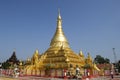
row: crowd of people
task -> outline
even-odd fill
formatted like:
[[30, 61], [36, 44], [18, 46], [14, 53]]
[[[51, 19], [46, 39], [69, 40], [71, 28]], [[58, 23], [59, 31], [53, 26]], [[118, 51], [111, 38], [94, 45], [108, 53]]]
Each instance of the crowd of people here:
[[0, 76], [7, 76], [17, 78], [22, 75], [22, 71], [21, 71], [17, 68], [13, 68], [15, 69], [0, 69]]

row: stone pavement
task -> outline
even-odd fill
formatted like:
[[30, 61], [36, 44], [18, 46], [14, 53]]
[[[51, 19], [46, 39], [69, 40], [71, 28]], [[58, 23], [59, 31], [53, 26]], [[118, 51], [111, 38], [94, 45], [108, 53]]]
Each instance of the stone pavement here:
[[[25, 76], [25, 77], [19, 77], [20, 78], [6, 77], [6, 76], [2, 76], [0, 77], [0, 80], [77, 80], [77, 79], [44, 78], [44, 77]], [[91, 79], [82, 79], [82, 80], [120, 80], [120, 76], [114, 76], [114, 79], [111, 79], [110, 76], [107, 76], [107, 77], [97, 77], [97, 78], [91, 78]], [[79, 79], [78, 79], [79, 80]]]
[[[115, 75], [113, 79], [110, 78], [112, 77], [109, 76], [103, 76], [95, 78], [87, 79], [89, 80], [120, 80], [120, 75], [116, 76]], [[85, 78], [84, 80], [86, 80]]]
[[17, 79], [6, 77], [0, 77], [0, 80], [19, 80]]

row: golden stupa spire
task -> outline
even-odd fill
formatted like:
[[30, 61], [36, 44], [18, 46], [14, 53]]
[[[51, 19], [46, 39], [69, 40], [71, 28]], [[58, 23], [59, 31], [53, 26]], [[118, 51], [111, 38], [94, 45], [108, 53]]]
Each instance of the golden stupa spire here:
[[88, 51], [88, 58], [90, 58], [90, 53]]
[[37, 55], [38, 56], [39, 55], [39, 51], [40, 50], [36, 49], [33, 55], [33, 56]]
[[91, 58], [90, 53], [88, 53], [88, 55], [87, 59], [91, 60], [92, 62], [92, 56]]
[[35, 51], [35, 53], [37, 53], [38, 55], [39, 52], [37, 48]]
[[79, 55], [82, 57], [84, 57], [82, 50], [80, 50]]
[[60, 9], [58, 9], [58, 19], [61, 19], [60, 13]]
[[60, 9], [58, 12], [57, 22], [57, 26], [56, 31], [51, 41], [50, 46], [53, 47], [62, 47], [60, 46], [68, 47], [69, 49], [69, 44], [66, 38], [62, 29], [62, 19], [60, 15]]

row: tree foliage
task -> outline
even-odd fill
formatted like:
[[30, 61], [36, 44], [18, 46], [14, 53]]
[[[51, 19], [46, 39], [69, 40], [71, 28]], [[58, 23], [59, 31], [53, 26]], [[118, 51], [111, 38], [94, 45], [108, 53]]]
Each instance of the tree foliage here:
[[95, 63], [102, 64], [106, 63], [110, 63], [110, 60], [107, 58], [105, 58], [100, 55], [96, 55], [95, 60], [94, 58]]
[[10, 69], [8, 68], [12, 65], [11, 64], [7, 62], [3, 62], [2, 64], [2, 68], [5, 69]]

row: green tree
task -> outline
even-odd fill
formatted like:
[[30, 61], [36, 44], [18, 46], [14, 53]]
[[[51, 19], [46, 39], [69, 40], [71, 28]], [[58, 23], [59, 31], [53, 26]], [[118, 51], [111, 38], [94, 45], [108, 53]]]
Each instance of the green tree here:
[[100, 55], [96, 55], [95, 60], [94, 58], [95, 63], [103, 64], [106, 63], [110, 63], [110, 60], [107, 58], [105, 58]]
[[94, 58], [95, 63], [103, 64], [104, 62], [104, 58], [102, 56], [98, 55], [97, 54], [95, 60]]
[[10, 69], [8, 68], [12, 65], [11, 64], [7, 62], [3, 62], [2, 64], [2, 68], [5, 69]]
[[105, 60], [105, 63], [110, 63], [110, 60], [107, 58], [103, 59]]

